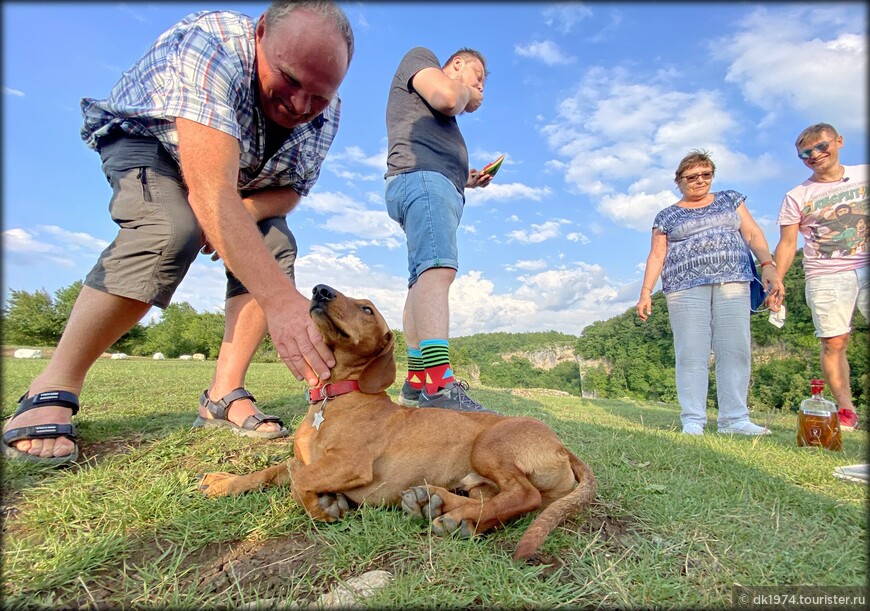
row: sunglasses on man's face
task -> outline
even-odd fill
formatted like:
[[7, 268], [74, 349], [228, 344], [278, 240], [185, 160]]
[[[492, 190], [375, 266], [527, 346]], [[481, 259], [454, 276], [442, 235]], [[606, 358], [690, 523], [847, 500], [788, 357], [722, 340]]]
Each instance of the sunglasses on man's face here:
[[811, 149], [806, 149], [798, 153], [798, 157], [804, 160], [809, 159], [811, 155], [814, 150], [820, 153], [826, 152], [833, 141], [824, 141], [814, 145]]

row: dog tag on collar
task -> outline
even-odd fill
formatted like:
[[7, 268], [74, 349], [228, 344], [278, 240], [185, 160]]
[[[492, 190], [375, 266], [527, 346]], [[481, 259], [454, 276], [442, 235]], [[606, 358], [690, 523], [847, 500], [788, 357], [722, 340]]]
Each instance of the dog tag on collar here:
[[315, 430], [319, 431], [319, 428], [324, 421], [324, 411], [328, 401], [328, 396], [323, 399], [319, 411], [315, 412], [313, 418], [313, 425]]

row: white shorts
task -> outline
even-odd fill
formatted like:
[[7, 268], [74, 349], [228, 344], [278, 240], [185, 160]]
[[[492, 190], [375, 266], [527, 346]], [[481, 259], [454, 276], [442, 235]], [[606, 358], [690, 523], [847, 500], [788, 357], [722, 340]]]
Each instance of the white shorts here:
[[812, 314], [816, 337], [827, 338], [851, 333], [851, 322], [856, 305], [863, 315], [868, 319], [868, 299], [870, 299], [870, 267], [866, 266], [858, 269], [834, 273], [806, 279], [805, 297]]

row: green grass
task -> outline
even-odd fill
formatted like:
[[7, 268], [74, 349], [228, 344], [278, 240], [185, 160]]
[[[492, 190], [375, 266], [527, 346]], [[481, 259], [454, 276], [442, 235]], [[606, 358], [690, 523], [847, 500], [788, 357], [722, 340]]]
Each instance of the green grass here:
[[[373, 569], [390, 570], [394, 580], [364, 603], [374, 608], [472, 608], [645, 607], [670, 608], [731, 607], [731, 585], [864, 586], [868, 572], [867, 488], [830, 477], [835, 466], [867, 462], [867, 432], [845, 432], [842, 453], [796, 447], [794, 414], [754, 413], [756, 422], [769, 421], [775, 435], [763, 439], [733, 438], [709, 432], [701, 438], [680, 436], [677, 406], [561, 397], [520, 398], [503, 390], [475, 389], [475, 399], [508, 415], [534, 415], [551, 425], [569, 447], [590, 465], [598, 478], [598, 498], [591, 510], [558, 528], [543, 544], [540, 565], [513, 562], [510, 556], [531, 515], [475, 540], [436, 537], [400, 511], [364, 507], [333, 526], [313, 523], [293, 501], [288, 489], [272, 489], [235, 498], [207, 499], [197, 490], [196, 474], [216, 470], [244, 473], [287, 459], [293, 450], [286, 440], [261, 441], [236, 437], [227, 431], [191, 429], [199, 393], [208, 385], [214, 363], [135, 360], [98, 362], [89, 374], [77, 420], [83, 459], [76, 467], [54, 471], [6, 461], [4, 466], [2, 594], [5, 608], [73, 606], [203, 608], [311, 603], [337, 583]], [[306, 413], [303, 388], [280, 364], [253, 364], [247, 384], [265, 411], [277, 414], [294, 427]], [[8, 417], [30, 380], [46, 363], [3, 358], [3, 416]]]

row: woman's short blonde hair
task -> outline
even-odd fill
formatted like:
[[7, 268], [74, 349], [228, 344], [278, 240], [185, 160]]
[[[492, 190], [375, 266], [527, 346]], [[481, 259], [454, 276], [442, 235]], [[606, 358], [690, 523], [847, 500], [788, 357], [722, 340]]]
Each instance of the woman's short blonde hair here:
[[715, 165], [707, 151], [696, 149], [687, 154], [680, 162], [676, 170], [674, 182], [678, 184], [682, 174], [686, 169], [697, 166], [708, 166], [715, 175]]

